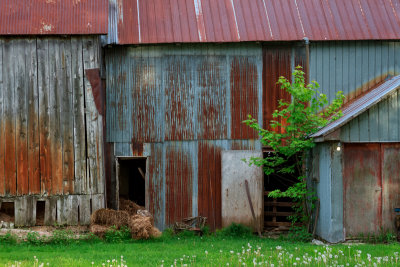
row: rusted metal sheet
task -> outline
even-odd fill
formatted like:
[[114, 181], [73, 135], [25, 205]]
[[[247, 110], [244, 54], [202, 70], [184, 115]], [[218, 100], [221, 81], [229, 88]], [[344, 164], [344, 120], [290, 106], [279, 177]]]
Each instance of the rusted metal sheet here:
[[256, 63], [251, 61], [246, 57], [236, 57], [231, 60], [230, 73], [231, 112], [232, 116], [231, 133], [231, 137], [234, 139], [254, 139], [259, 134], [243, 123], [249, 114], [254, 118], [258, 118], [258, 105], [259, 101], [258, 88], [258, 83], [253, 81], [257, 81], [260, 79]]
[[[262, 229], [264, 220], [263, 215], [264, 188], [263, 183], [263, 172], [261, 167], [250, 166], [245, 162], [243, 162], [243, 158], [258, 157], [262, 157], [262, 151], [238, 150], [239, 151], [230, 150], [228, 151], [221, 151], [221, 158], [222, 164], [221, 171], [222, 175], [221, 180], [221, 195], [222, 227], [226, 227], [234, 223], [240, 223], [253, 228], [253, 230]], [[246, 193], [245, 181], [249, 184], [249, 197]], [[255, 221], [253, 218], [251, 208], [254, 209]], [[251, 207], [247, 198], [251, 199], [252, 207]]]
[[143, 47], [136, 48], [130, 47], [118, 47], [107, 50], [106, 59], [108, 80], [107, 101], [107, 141], [119, 143], [142, 142], [142, 143], [178, 140], [255, 139], [258, 135], [241, 122], [250, 114], [261, 121], [262, 117], [261, 107], [262, 103], [262, 55], [261, 46], [257, 44], [242, 44], [238, 45], [198, 45]]
[[[263, 48], [263, 120], [263, 124], [267, 126], [271, 131], [272, 129], [269, 125], [271, 120], [275, 120], [278, 118], [273, 118], [274, 111], [278, 109], [279, 100], [290, 101], [290, 95], [279, 87], [281, 86], [277, 84], [279, 77], [283, 76], [291, 80], [292, 68], [292, 47], [288, 46], [284, 46], [274, 47], [268, 46]], [[273, 130], [281, 133], [283, 130], [281, 126]], [[280, 123], [284, 123], [281, 120]]]
[[165, 181], [166, 185], [165, 192], [165, 222], [167, 225], [171, 225], [177, 221], [180, 221], [184, 218], [192, 216], [192, 198], [193, 168], [191, 158], [194, 156], [190, 154], [189, 143], [182, 143], [177, 145], [173, 143], [166, 143], [165, 146], [166, 155], [165, 160]]
[[340, 0], [324, 1], [306, 0], [302, 1], [290, 0], [275, 1], [271, 0], [223, 0], [219, 1], [203, 0], [181, 0], [177, 1], [169, 0], [139, 0], [135, 1], [121, 0], [111, 0], [109, 10], [109, 34], [106, 42], [122, 44], [159, 43], [229, 42], [252, 41], [285, 41], [302, 40], [305, 36], [314, 41], [339, 40], [370, 40], [374, 39], [391, 40], [400, 39], [400, 25], [398, 19], [400, 12], [400, 0], [370, 0], [362, 1], [356, 0], [344, 1]]
[[344, 225], [346, 237], [355, 236], [361, 233], [379, 233], [382, 222], [382, 174], [381, 176], [382, 158], [380, 144], [371, 144], [345, 144], [343, 155], [344, 169], [343, 173], [344, 199]]
[[380, 233], [381, 229], [395, 231], [394, 219], [395, 215], [394, 208], [398, 208], [400, 204], [400, 196], [399, 192], [400, 176], [399, 168], [400, 156], [400, 143], [370, 143], [368, 144], [345, 144], [344, 149], [344, 212], [344, 217], [346, 236], [353, 236], [362, 233]]
[[[0, 196], [35, 195], [90, 194], [102, 194], [104, 190], [102, 127], [101, 114], [97, 111], [90, 83], [83, 84], [82, 75], [86, 69], [99, 68], [98, 53], [100, 47], [98, 37], [40, 38], [6, 38], [1, 39], [0, 51], [4, 55], [0, 63], [1, 81], [1, 135], [6, 142], [0, 144], [1, 149], [0, 158]], [[85, 119], [83, 108], [88, 112]], [[86, 165], [91, 169], [88, 176]], [[81, 51], [80, 56], [76, 56], [76, 51]]]
[[106, 34], [108, 22], [108, 0], [81, 0], [71, 1], [49, 0], [4, 0], [0, 2], [0, 35], [44, 35], [55, 34], [59, 35], [82, 34]]

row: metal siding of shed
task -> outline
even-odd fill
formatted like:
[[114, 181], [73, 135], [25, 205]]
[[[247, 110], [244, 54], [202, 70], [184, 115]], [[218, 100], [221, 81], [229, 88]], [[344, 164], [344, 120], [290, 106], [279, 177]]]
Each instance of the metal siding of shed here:
[[83, 34], [106, 34], [108, 22], [108, 0], [90, 0], [68, 1], [23, 0], [4, 0], [0, 2], [0, 35], [45, 35], [54, 34], [60, 35]]
[[392, 40], [400, 38], [399, 31], [400, 26], [398, 19], [400, 13], [399, 0], [381, 0], [379, 4], [372, 0], [366, 1], [352, 0], [344, 2], [340, 0], [333, 1], [293, 0], [278, 1], [268, 0], [224, 0], [219, 1], [203, 0], [139, 0], [135, 1], [121, 0], [110, 0], [109, 5], [109, 29], [108, 44], [172, 43], [260, 41], [285, 41], [302, 40], [305, 36], [312, 40], [324, 41], [329, 40], [366, 40], [381, 39]]
[[[50, 195], [103, 193], [102, 126], [101, 116], [95, 106], [90, 84], [83, 85], [81, 76], [86, 68], [99, 68], [98, 53], [99, 48], [98, 37], [38, 38], [13, 38], [5, 37], [0, 40], [2, 55], [0, 63], [0, 76], [1, 96], [0, 107], [2, 119], [0, 135], [9, 142], [0, 143], [0, 196], [11, 197], [23, 195]], [[88, 182], [89, 173], [85, 166], [89, 159], [90, 176], [92, 180]], [[88, 131], [88, 144], [85, 140], [85, 126]], [[76, 56], [76, 51], [81, 51], [82, 57]], [[83, 141], [76, 137], [83, 133]], [[85, 158], [87, 146], [89, 158]], [[83, 110], [86, 105], [86, 120]], [[82, 45], [91, 43], [86, 46], [82, 51]], [[86, 104], [81, 101], [86, 99]]]
[[397, 43], [385, 41], [352, 42], [344, 41], [342, 42], [312, 43], [310, 49], [310, 74], [311, 80], [317, 81], [320, 85], [320, 91], [328, 96], [330, 103], [334, 98], [337, 91], [342, 90], [346, 97], [346, 101], [349, 101], [368, 91], [378, 84], [385, 80], [388, 75], [399, 75], [400, 68], [397, 68], [393, 61], [400, 61], [400, 48]]

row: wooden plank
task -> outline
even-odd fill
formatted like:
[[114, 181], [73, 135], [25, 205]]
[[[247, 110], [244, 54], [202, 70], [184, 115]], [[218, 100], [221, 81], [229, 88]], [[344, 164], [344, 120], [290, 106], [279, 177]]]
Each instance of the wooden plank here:
[[76, 225], [78, 224], [78, 220], [79, 214], [78, 215], [79, 208], [78, 210], [79, 203], [78, 196], [74, 195], [68, 195], [66, 205], [64, 211], [68, 216], [66, 221], [67, 225]]
[[86, 192], [86, 188], [85, 184], [86, 178], [86, 153], [85, 130], [84, 98], [83, 72], [82, 43], [80, 38], [72, 37], [71, 40], [72, 60], [73, 100], [73, 119], [74, 117], [73, 126], [74, 150], [74, 171], [75, 175], [74, 188], [74, 192], [78, 194]]
[[296, 203], [288, 202], [275, 202], [265, 201], [264, 204], [264, 206], [268, 206], [283, 207], [292, 207], [296, 205]]
[[68, 206], [68, 196], [60, 196], [57, 200], [57, 223], [60, 225], [66, 225], [67, 223], [68, 218], [70, 215], [70, 210]]
[[32, 196], [22, 196], [18, 198], [17, 198], [14, 203], [15, 207], [15, 226], [33, 226], [35, 223], [34, 211], [36, 208], [35, 206], [36, 202]]
[[49, 119], [49, 125], [51, 145], [52, 165], [52, 171], [51, 175], [52, 183], [52, 194], [63, 194], [62, 159], [62, 147], [61, 130], [62, 127], [61, 122], [61, 94], [64, 89], [64, 84], [62, 79], [61, 58], [60, 40], [57, 38], [53, 38], [49, 40], [49, 55], [50, 75], [49, 84], [50, 88], [49, 95], [49, 103], [51, 111]]
[[36, 39], [29, 39], [27, 43], [25, 58], [26, 57], [27, 74], [28, 102], [28, 126], [27, 124], [28, 132], [28, 166], [29, 188], [29, 194], [40, 194], [40, 154], [39, 147], [40, 149], [39, 136], [39, 100], [37, 68], [37, 50]]
[[45, 201], [45, 213], [44, 224], [48, 226], [52, 226], [57, 220], [57, 197], [47, 197]]
[[89, 225], [90, 223], [91, 214], [90, 205], [90, 196], [88, 195], [80, 195], [78, 199], [79, 203], [78, 202], [79, 208], [79, 224], [82, 225]]
[[16, 110], [15, 117], [16, 137], [15, 135], [16, 144], [17, 166], [17, 195], [24, 195], [28, 194], [29, 188], [28, 170], [27, 137], [27, 89], [26, 82], [25, 53], [25, 39], [16, 39], [14, 46], [14, 60], [13, 64], [14, 66], [15, 92], [14, 105]]
[[49, 89], [50, 91], [49, 82], [49, 42], [47, 38], [38, 38], [37, 41], [38, 69], [38, 82], [39, 104], [39, 136], [40, 146], [39, 150], [40, 156], [40, 164], [41, 194], [49, 194], [51, 189], [51, 182], [52, 164], [50, 140], [49, 123], [50, 110], [49, 101]]
[[[4, 40], [0, 38], [0, 119], [0, 173], [0, 196], [4, 196], [5, 192], [5, 137], [4, 129], [5, 125], [5, 120], [2, 118], [5, 118], [4, 110], [5, 100], [5, 90], [6, 92], [5, 84], [3, 81], [3, 69], [5, 69], [5, 66], [3, 66], [3, 58]], [[0, 204], [1, 206], [1, 201]]]
[[272, 216], [275, 217], [286, 217], [295, 215], [295, 212], [282, 212], [276, 211], [278, 212], [273, 212], [265, 211], [264, 213], [264, 217]]
[[16, 195], [16, 162], [15, 125], [15, 113], [14, 106], [15, 100], [14, 90], [15, 86], [14, 81], [14, 68], [15, 64], [13, 64], [14, 59], [13, 55], [14, 51], [14, 44], [15, 44], [13, 40], [7, 40], [4, 45], [3, 56], [3, 62], [4, 70], [3, 68], [5, 90], [4, 95], [4, 114], [5, 126], [4, 130], [5, 148], [5, 177], [6, 175], [5, 187], [6, 195]]
[[104, 202], [104, 195], [102, 194], [94, 194], [96, 195], [92, 195], [92, 208], [91, 212], [92, 214], [97, 210], [105, 207]]
[[63, 169], [63, 190], [64, 194], [70, 194], [74, 193], [74, 155], [73, 132], [73, 92], [71, 68], [71, 60], [72, 54], [71, 39], [62, 39], [61, 50], [62, 76], [64, 85], [61, 94], [61, 125], [60, 123], [61, 131], [62, 149], [63, 163], [62, 167]]

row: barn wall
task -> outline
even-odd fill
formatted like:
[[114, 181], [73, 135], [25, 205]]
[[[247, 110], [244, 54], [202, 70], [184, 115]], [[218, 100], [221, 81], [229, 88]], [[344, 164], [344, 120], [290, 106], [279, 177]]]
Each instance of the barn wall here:
[[382, 81], [389, 75], [396, 75], [400, 74], [400, 43], [391, 41], [339, 41], [337, 42], [319, 42], [311, 43], [310, 48], [310, 79], [317, 81], [320, 85], [320, 91], [328, 96], [330, 103], [334, 98], [337, 91], [342, 90], [346, 97], [346, 101], [349, 101], [369, 90]]
[[146, 204], [155, 217], [155, 224], [162, 229], [186, 217], [199, 215], [206, 216], [212, 229], [221, 227], [221, 151], [234, 149], [262, 150], [256, 133], [241, 123], [250, 113], [261, 122], [263, 117], [262, 106], [262, 46], [257, 44], [232, 44], [208, 45], [172, 45], [110, 48], [106, 50], [106, 60], [108, 88], [107, 93], [107, 142], [114, 142], [114, 156], [148, 156], [148, 170], [146, 182]]
[[[89, 203], [92, 198], [92, 208], [103, 207], [104, 191], [103, 142], [101, 106], [95, 98], [101, 91], [99, 71], [100, 65], [100, 46], [98, 37], [85, 36], [85, 37], [51, 38], [0, 38], [0, 200], [8, 200], [35, 205], [37, 199], [46, 199], [54, 209], [58, 209], [58, 218], [49, 218], [48, 223], [57, 219], [59, 223], [72, 223], [75, 219], [71, 221], [72, 213], [77, 212], [76, 203], [82, 203], [79, 207], [90, 207]], [[25, 225], [23, 212], [17, 216], [22, 218], [19, 222]], [[81, 220], [87, 220], [90, 213], [81, 215]], [[25, 202], [26, 198], [33, 200]]]
[[340, 140], [343, 142], [398, 142], [400, 139], [399, 133], [400, 121], [400, 95], [398, 91], [396, 91], [387, 98], [364, 112], [350, 121], [340, 129]]

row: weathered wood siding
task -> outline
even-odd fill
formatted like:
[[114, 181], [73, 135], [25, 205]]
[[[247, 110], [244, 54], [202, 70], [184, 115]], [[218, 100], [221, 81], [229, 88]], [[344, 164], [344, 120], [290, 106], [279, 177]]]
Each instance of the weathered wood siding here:
[[[103, 119], [96, 107], [92, 84], [86, 76], [87, 69], [100, 69], [100, 44], [98, 36], [83, 36], [85, 37], [51, 38], [0, 38], [0, 199], [16, 199], [20, 196], [30, 195], [38, 199], [50, 196], [77, 195], [76, 199], [69, 197], [64, 201], [57, 199], [54, 205], [48, 204], [49, 213], [45, 216], [51, 216], [51, 208], [57, 208], [63, 214], [56, 219], [63, 223], [72, 223], [76, 220], [70, 216], [74, 211], [67, 211], [82, 200], [79, 195], [104, 195], [103, 135]], [[29, 223], [29, 219], [21, 219], [21, 223]]]

